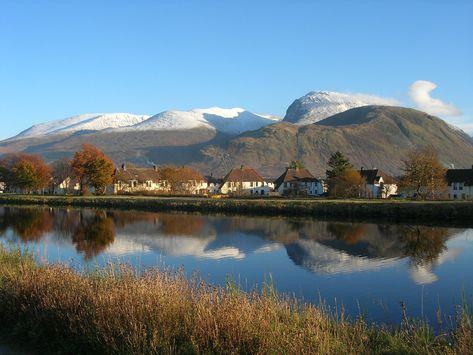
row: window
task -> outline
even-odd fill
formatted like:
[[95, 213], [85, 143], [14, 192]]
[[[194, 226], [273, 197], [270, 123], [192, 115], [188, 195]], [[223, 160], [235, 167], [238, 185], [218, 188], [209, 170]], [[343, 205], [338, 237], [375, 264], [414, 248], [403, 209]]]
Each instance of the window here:
[[253, 182], [250, 182], [250, 187], [253, 187]]

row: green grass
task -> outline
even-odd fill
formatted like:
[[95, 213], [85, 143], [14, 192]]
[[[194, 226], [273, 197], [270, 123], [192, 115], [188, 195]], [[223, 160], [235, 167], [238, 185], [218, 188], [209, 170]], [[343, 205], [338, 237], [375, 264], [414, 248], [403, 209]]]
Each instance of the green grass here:
[[473, 208], [473, 201], [424, 201], [355, 199], [351, 200], [315, 199], [253, 198], [235, 198], [217, 199], [194, 197], [154, 197], [132, 196], [87, 196], [83, 197], [63, 196], [17, 195], [6, 195], [0, 195], [0, 204], [8, 204], [64, 206], [144, 210], [149, 211], [176, 211], [247, 214], [256, 215], [309, 216], [313, 217], [328, 218], [387, 219], [399, 221], [417, 221], [421, 220], [451, 223], [466, 223], [472, 224]]
[[0, 331], [15, 341], [40, 349], [42, 353], [123, 354], [154, 354], [189, 353], [194, 354], [277, 353], [314, 354], [467, 354], [473, 351], [472, 315], [464, 308], [458, 319], [458, 327], [438, 336], [424, 323], [407, 320], [398, 328], [392, 329], [368, 324], [362, 319], [349, 320], [342, 316], [331, 315], [322, 308], [277, 295], [269, 278], [262, 292], [243, 293], [231, 279], [226, 288], [215, 287], [196, 279], [188, 280], [179, 272], [150, 270], [138, 276], [127, 266], [115, 265], [86, 274], [78, 273], [63, 265], [36, 265], [31, 256], [0, 249]]

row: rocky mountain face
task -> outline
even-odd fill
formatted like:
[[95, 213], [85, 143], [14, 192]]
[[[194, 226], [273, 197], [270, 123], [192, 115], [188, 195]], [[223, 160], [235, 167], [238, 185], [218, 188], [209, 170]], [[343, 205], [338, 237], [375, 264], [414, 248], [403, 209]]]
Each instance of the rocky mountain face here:
[[284, 122], [268, 126], [255, 131], [245, 133], [221, 145], [208, 147], [204, 151], [207, 166], [214, 170], [225, 171], [228, 166], [251, 165], [264, 175], [275, 177], [282, 172], [291, 160], [298, 159], [316, 175], [324, 175], [327, 168], [326, 164], [331, 154], [337, 150], [343, 152], [357, 168], [379, 168], [393, 175], [399, 175], [403, 165], [402, 161], [411, 149], [432, 145], [439, 153], [442, 162], [445, 166], [470, 167], [473, 162], [473, 140], [462, 131], [453, 128], [442, 120], [417, 110], [399, 107], [381, 106], [364, 106], [343, 112], [313, 124], [300, 126]]
[[97, 146], [111, 156], [116, 162], [129, 161], [142, 165], [157, 163], [163, 164], [167, 163], [184, 164], [198, 160], [200, 150], [209, 144], [217, 144], [248, 130], [258, 129], [266, 125], [278, 122], [279, 118], [255, 114], [240, 108], [225, 109], [215, 107], [207, 109], [196, 109], [189, 111], [166, 111], [153, 116], [123, 113], [89, 114], [74, 116], [61, 120], [44, 123], [33, 126], [14, 137], [0, 143], [0, 153], [19, 152], [38, 153], [50, 161], [65, 156], [70, 156], [86, 142]]
[[397, 103], [393, 100], [369, 95], [353, 94], [325, 91], [313, 91], [294, 101], [287, 110], [284, 121], [300, 125], [304, 125], [314, 123], [334, 115], [348, 110], [353, 108], [371, 105], [394, 105]]
[[166, 111], [153, 116], [125, 114], [95, 114], [75, 116], [62, 120], [36, 125], [10, 139], [0, 142], [0, 154], [11, 152], [39, 153], [49, 161], [65, 156], [70, 156], [85, 143], [90, 143], [105, 151], [116, 163], [131, 162], [138, 165], [165, 164], [191, 165], [205, 174], [213, 172], [215, 176], [227, 173], [233, 166], [248, 165], [254, 167], [264, 176], [274, 178], [280, 175], [292, 159], [300, 160], [316, 176], [325, 175], [327, 161], [332, 153], [338, 150], [348, 156], [355, 167], [379, 168], [394, 175], [401, 174], [402, 160], [410, 149], [432, 145], [437, 149], [445, 166], [470, 167], [473, 163], [473, 141], [471, 137], [440, 119], [419, 111], [402, 107], [366, 105], [369, 100], [385, 100], [364, 95], [351, 95], [327, 92], [316, 92], [297, 100], [289, 107], [283, 122], [271, 117], [255, 114], [240, 108], [228, 109], [215, 108], [186, 111]]

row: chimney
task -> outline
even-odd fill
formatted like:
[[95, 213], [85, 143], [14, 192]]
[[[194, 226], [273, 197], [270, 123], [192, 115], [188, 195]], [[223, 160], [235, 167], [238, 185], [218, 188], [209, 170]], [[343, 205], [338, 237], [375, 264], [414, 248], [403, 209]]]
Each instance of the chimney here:
[[364, 169], [363, 165], [360, 170], [363, 171]]
[[240, 169], [243, 169], [243, 165], [241, 165]]
[[156, 171], [157, 171], [157, 166], [155, 165], [153, 165], [153, 170]]
[[124, 162], [121, 167], [123, 171], [126, 171], [126, 165]]

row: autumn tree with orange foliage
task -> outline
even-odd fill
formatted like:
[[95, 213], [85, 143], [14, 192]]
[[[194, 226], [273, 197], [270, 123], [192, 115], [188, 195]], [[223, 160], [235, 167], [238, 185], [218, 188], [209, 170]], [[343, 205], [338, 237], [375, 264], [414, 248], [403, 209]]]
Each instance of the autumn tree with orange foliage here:
[[9, 188], [13, 187], [19, 189], [24, 192], [29, 193], [36, 191], [39, 191], [47, 187], [51, 179], [51, 169], [39, 155], [17, 154], [11, 154], [4, 157], [0, 163], [3, 177]]
[[437, 151], [432, 147], [428, 147], [418, 150], [413, 150], [409, 152], [407, 158], [403, 161], [404, 165], [404, 174], [401, 179], [400, 184], [402, 188], [411, 192], [414, 193], [415, 197], [422, 199], [434, 199], [444, 197], [447, 191], [446, 170], [440, 162]]
[[93, 187], [96, 195], [100, 195], [104, 194], [107, 186], [113, 183], [114, 164], [113, 161], [100, 150], [94, 146], [89, 144], [84, 144], [81, 150], [75, 153], [72, 165], [74, 176], [79, 179], [82, 194], [86, 193], [86, 185], [89, 185]]

